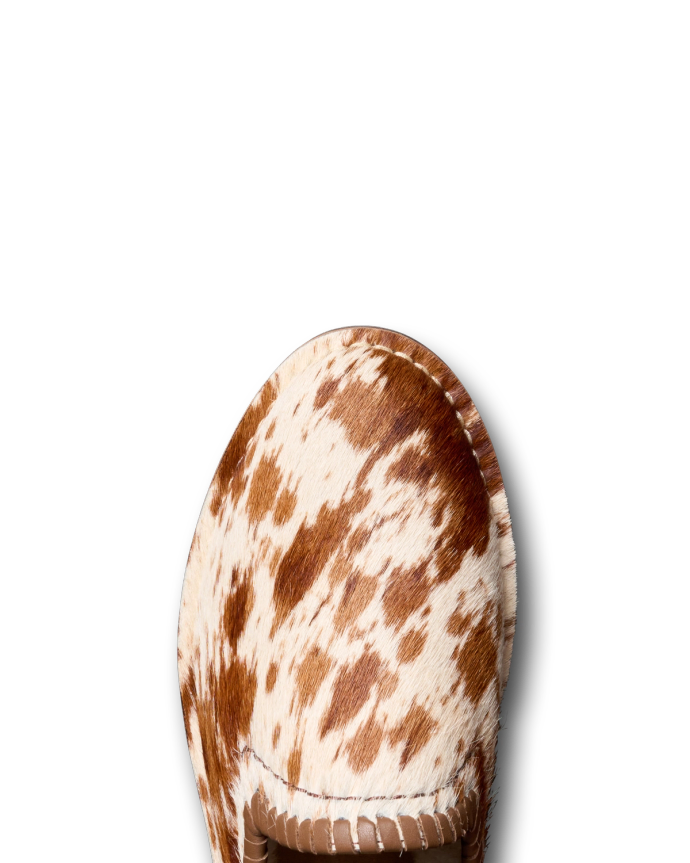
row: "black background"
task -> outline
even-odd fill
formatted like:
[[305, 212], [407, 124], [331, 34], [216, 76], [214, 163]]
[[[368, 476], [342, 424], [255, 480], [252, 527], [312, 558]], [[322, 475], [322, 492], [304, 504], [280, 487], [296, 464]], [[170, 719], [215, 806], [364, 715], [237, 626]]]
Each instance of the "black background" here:
[[[324, 328], [350, 323], [291, 311], [279, 315], [264, 309], [259, 295], [243, 299], [254, 304], [255, 316], [211, 309], [170, 326], [164, 317], [139, 329], [134, 322], [121, 351], [130, 359], [113, 381], [115, 400], [112, 416], [125, 457], [117, 463], [128, 506], [119, 541], [125, 552], [120, 576], [133, 586], [112, 591], [124, 635], [117, 664], [118, 694], [110, 699], [110, 713], [117, 724], [120, 746], [113, 749], [113, 774], [125, 783], [127, 799], [120, 802], [116, 844], [137, 849], [132, 859], [209, 861], [210, 854], [184, 733], [177, 678], [176, 649], [177, 619], [187, 554], [200, 509], [217, 462], [244, 409], [263, 382], [292, 350]], [[568, 609], [580, 529], [569, 527], [569, 502], [579, 498], [588, 456], [580, 449], [581, 404], [586, 375], [560, 325], [543, 326], [525, 312], [494, 320], [490, 296], [479, 314], [464, 316], [461, 300], [448, 296], [425, 316], [413, 311], [357, 321], [398, 330], [422, 343], [442, 359], [464, 384], [484, 420], [498, 457], [509, 500], [517, 552], [518, 618], [511, 673], [501, 711], [495, 803], [490, 823], [487, 863], [517, 859], [554, 860], [549, 839], [557, 836], [560, 848], [574, 829], [569, 803], [572, 775], [583, 766], [573, 726], [582, 706], [570, 689], [575, 649], [586, 635], [575, 629]]]

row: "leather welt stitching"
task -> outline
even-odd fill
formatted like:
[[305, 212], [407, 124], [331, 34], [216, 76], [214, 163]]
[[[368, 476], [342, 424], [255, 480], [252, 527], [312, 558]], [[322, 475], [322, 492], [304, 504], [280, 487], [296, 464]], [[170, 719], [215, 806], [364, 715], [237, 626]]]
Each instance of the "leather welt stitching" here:
[[341, 801], [359, 801], [363, 802], [408, 799], [414, 799], [431, 796], [453, 785], [474, 755], [475, 747], [471, 749], [463, 762], [446, 783], [431, 791], [412, 794], [400, 794], [391, 796], [379, 795], [367, 797], [351, 796], [347, 797], [315, 793], [288, 781], [272, 770], [260, 756], [250, 746], [245, 746], [239, 753], [242, 758], [247, 752], [270, 773], [288, 788], [305, 794], [313, 798], [319, 799]]
[[381, 349], [395, 356], [403, 358], [419, 369], [440, 388], [445, 397], [453, 408], [462, 430], [469, 444], [483, 481], [487, 496], [491, 499], [487, 481], [484, 473], [470, 433], [466, 426], [464, 418], [455, 405], [455, 401], [452, 396], [443, 386], [439, 379], [432, 374], [423, 364], [416, 362], [408, 355], [400, 351], [394, 351], [390, 348], [384, 345], [371, 343], [366, 341], [354, 342], [347, 346], [348, 348], [364, 346], [376, 349]]

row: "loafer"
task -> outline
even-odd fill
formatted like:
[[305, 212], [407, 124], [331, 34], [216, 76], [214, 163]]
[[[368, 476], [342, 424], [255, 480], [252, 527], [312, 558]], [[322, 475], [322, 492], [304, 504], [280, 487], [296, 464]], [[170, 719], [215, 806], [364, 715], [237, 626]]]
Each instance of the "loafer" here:
[[384, 329], [362, 327], [335, 330], [316, 337], [289, 356], [259, 391], [240, 422], [216, 470], [197, 525], [185, 573], [178, 637], [179, 679], [188, 744], [215, 863], [258, 863], [271, 853], [278, 856], [424, 853], [448, 845], [455, 859], [483, 860], [501, 699], [509, 669], [516, 609], [515, 558], [507, 501], [494, 449], [478, 412], [457, 377], [434, 353], [409, 337]]

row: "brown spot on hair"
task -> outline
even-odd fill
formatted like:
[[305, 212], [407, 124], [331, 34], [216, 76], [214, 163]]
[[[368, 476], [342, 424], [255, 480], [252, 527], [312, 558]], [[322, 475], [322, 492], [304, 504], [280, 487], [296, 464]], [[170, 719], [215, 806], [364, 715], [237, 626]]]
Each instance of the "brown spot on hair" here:
[[237, 567], [232, 568], [231, 589], [225, 601], [221, 623], [224, 640], [233, 652], [236, 651], [239, 640], [244, 630], [253, 606], [254, 598], [254, 592], [251, 581], [251, 573], [245, 573], [241, 574]]
[[338, 385], [338, 380], [331, 378], [327, 378], [320, 386], [314, 400], [314, 408], [319, 411], [329, 400], [337, 389]]
[[341, 600], [333, 618], [333, 627], [338, 634], [342, 634], [345, 629], [354, 625], [364, 610], [368, 607], [376, 592], [378, 585], [377, 579], [358, 572], [351, 572], [346, 581]]
[[411, 708], [403, 719], [388, 734], [390, 744], [394, 746], [402, 742], [403, 746], [400, 759], [400, 769], [404, 768], [414, 756], [418, 754], [424, 747], [437, 727], [437, 723], [424, 708], [414, 703]]
[[377, 682], [377, 686], [379, 698], [377, 703], [391, 697], [397, 690], [399, 682], [399, 673], [383, 668], [380, 673]]
[[[181, 686], [181, 698], [188, 745], [192, 745], [192, 730], [191, 723], [197, 707], [197, 691], [193, 668], [190, 668], [185, 676]], [[195, 656], [198, 663], [198, 648]]]
[[266, 432], [265, 436], [265, 440], [270, 440], [273, 436], [276, 426], [276, 420], [274, 419], [269, 426]]
[[386, 473], [386, 479], [416, 485], [420, 493], [427, 490], [434, 476], [434, 464], [428, 453], [418, 446], [406, 448], [398, 459], [390, 465]]
[[281, 726], [278, 722], [274, 728], [272, 738], [273, 746], [276, 747], [278, 743], [280, 737], [281, 731]]
[[309, 621], [309, 627], [313, 623], [321, 611], [328, 602], [329, 597], [325, 597], [321, 602]]
[[287, 522], [291, 517], [295, 509], [297, 501], [297, 495], [285, 487], [278, 497], [273, 514], [273, 519], [276, 524], [281, 525]]
[[373, 347], [361, 364], [374, 357], [378, 362], [376, 381], [367, 382], [358, 377], [351, 377], [331, 396], [328, 415], [343, 426], [348, 440], [353, 447], [371, 451], [359, 476], [360, 482], [378, 459], [384, 457], [414, 434], [420, 434], [427, 445], [406, 450], [390, 468], [390, 477], [417, 484], [422, 491], [436, 490], [433, 521], [442, 531], [433, 561], [437, 580], [444, 583], [458, 571], [466, 552], [472, 549], [479, 556], [485, 552], [488, 544], [491, 515], [488, 494], [476, 459], [455, 409], [439, 386], [423, 371], [404, 358]]
[[353, 736], [348, 742], [345, 748], [348, 762], [354, 773], [362, 773], [373, 764], [378, 754], [383, 736], [383, 727], [371, 716], [361, 724]]
[[[344, 580], [353, 574], [352, 558], [365, 547], [374, 531], [384, 521], [381, 519], [373, 525], [365, 522], [359, 525], [350, 532], [332, 563], [328, 573], [330, 587], [334, 589]], [[389, 561], [383, 567], [383, 573]]]
[[464, 684], [464, 694], [476, 707], [490, 684], [498, 679], [498, 652], [495, 609], [488, 608], [478, 624], [471, 630], [462, 647], [458, 650], [456, 660], [458, 672], [458, 677], [454, 689], [461, 679]]
[[269, 535], [265, 535], [260, 539], [258, 544], [252, 557], [254, 562], [257, 566], [269, 562], [269, 557], [272, 557], [275, 552], [275, 547]]
[[388, 557], [383, 563], [380, 570], [376, 574], [376, 578], [381, 578], [386, 571], [390, 565], [392, 558]]
[[448, 619], [446, 626], [446, 630], [449, 635], [459, 638], [469, 629], [472, 621], [472, 614], [466, 611], [465, 606], [465, 594], [463, 591], [458, 599], [456, 608]]
[[287, 778], [290, 783], [294, 785], [298, 784], [300, 776], [301, 764], [301, 749], [299, 746], [295, 746], [289, 756], [287, 766]]
[[[231, 837], [227, 836], [223, 814], [223, 783], [228, 779], [232, 780], [234, 770], [221, 757], [215, 745], [211, 740], [214, 727], [213, 717], [206, 709], [202, 709], [199, 718], [202, 754], [205, 773], [208, 781], [206, 792], [207, 799], [205, 812], [211, 843], [221, 853], [221, 859], [233, 860], [233, 845]], [[230, 800], [231, 806], [230, 811], [236, 816], [234, 801]]]
[[383, 524], [384, 519], [379, 519], [373, 524], [365, 522], [353, 529], [347, 541], [347, 550], [349, 555], [354, 555], [366, 546], [374, 532], [378, 528]]
[[339, 553], [333, 560], [328, 572], [329, 585], [333, 590], [352, 573], [352, 565], [346, 554]]
[[403, 664], [412, 662], [422, 652], [428, 635], [424, 631], [418, 630], [411, 630], [401, 637], [398, 647], [397, 654], [398, 661]]
[[277, 465], [277, 453], [273, 453], [270, 457], [263, 455], [252, 474], [251, 484], [246, 505], [247, 513], [250, 524], [255, 524], [262, 520], [267, 513], [273, 508], [282, 478], [282, 474]]
[[[213, 822], [211, 818], [209, 818], [208, 825], [209, 832], [211, 839], [211, 844], [214, 848], [218, 848], [218, 834], [216, 831], [216, 826]], [[226, 850], [231, 847], [231, 843], [229, 835], [226, 841]], [[223, 858], [223, 863], [225, 863], [225, 858]], [[231, 860], [234, 858], [230, 858]]]
[[423, 606], [427, 600], [432, 588], [432, 583], [427, 574], [429, 559], [406, 569], [399, 565], [390, 573], [382, 599], [384, 621], [386, 625], [398, 630], [402, 627], [410, 615]]
[[208, 786], [206, 782], [203, 777], [199, 777], [198, 785], [199, 795], [203, 805], [205, 806], [208, 805], [210, 798], [209, 793]]
[[323, 503], [313, 524], [308, 525], [305, 519], [299, 527], [291, 545], [279, 562], [275, 576], [273, 593], [275, 615], [271, 631], [272, 636], [308, 591], [346, 538], [353, 519], [367, 504], [372, 496], [370, 491], [357, 489], [349, 499], [332, 508]]
[[257, 684], [255, 671], [247, 666], [244, 660], [231, 656], [227, 663], [221, 657], [221, 664], [215, 696], [221, 732], [226, 739], [227, 744], [236, 744], [238, 737], [248, 737], [256, 692]]
[[297, 671], [295, 678], [296, 685], [295, 694], [297, 701], [297, 713], [301, 714], [304, 708], [312, 704], [326, 676], [331, 669], [334, 663], [333, 659], [317, 645], [313, 645], [306, 654]]
[[[258, 445], [256, 435], [248, 445], [243, 461], [243, 473], [246, 474], [250, 470]], [[233, 489], [232, 499], [236, 502], [242, 492], [235, 493]], [[243, 484], [242, 489], [245, 487], [248, 476], [245, 475], [243, 479]]]
[[[260, 423], [268, 413], [278, 394], [277, 387], [269, 380], [261, 390], [254, 403], [247, 409], [229, 443], [217, 468], [212, 485], [214, 490], [209, 505], [212, 516], [217, 517], [225, 497], [231, 490], [231, 484], [242, 484], [237, 480], [239, 464]], [[233, 493], [232, 498], [236, 499], [237, 495]]]
[[238, 747], [240, 739], [248, 736], [256, 691], [256, 674], [244, 661], [232, 655], [227, 661], [221, 651], [220, 665], [217, 671], [214, 664], [208, 665], [205, 675], [204, 697], [199, 700], [197, 714], [203, 761], [208, 785], [206, 815], [212, 844], [224, 862], [239, 863], [236, 846], [236, 834], [231, 826], [237, 817], [236, 807], [227, 790], [233, 787], [239, 773]]
[[320, 724], [320, 735], [322, 739], [329, 731], [345, 727], [350, 720], [354, 718], [368, 700], [372, 688], [376, 682], [383, 665], [380, 656], [374, 651], [367, 647], [362, 655], [354, 662], [341, 668], [339, 675], [335, 679], [330, 707]]
[[278, 665], [273, 660], [269, 665], [269, 667], [267, 671], [265, 684], [266, 692], [268, 693], [272, 692], [275, 686], [277, 678], [278, 670]]

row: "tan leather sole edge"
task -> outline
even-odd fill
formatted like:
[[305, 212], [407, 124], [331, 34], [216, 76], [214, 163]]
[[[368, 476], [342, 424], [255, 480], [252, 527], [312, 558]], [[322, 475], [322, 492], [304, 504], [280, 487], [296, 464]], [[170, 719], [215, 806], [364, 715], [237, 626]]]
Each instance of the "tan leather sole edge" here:
[[477, 800], [474, 794], [466, 797], [458, 807], [452, 807], [444, 813], [424, 814], [416, 819], [410, 816], [401, 816], [396, 819], [378, 817], [375, 822], [363, 817], [358, 818], [356, 839], [351, 836], [350, 822], [344, 819], [332, 821], [324, 817], [313, 822], [309, 819], [299, 822], [296, 816], [289, 818], [286, 812], [279, 814], [266, 798], [256, 791], [250, 805], [245, 803], [244, 818], [245, 832], [244, 863], [259, 863], [267, 858], [267, 837], [292, 850], [317, 855], [356, 854], [374, 854], [386, 852], [418, 851], [456, 843], [462, 850], [461, 860], [479, 859], [481, 852], [481, 825], [477, 823]]

